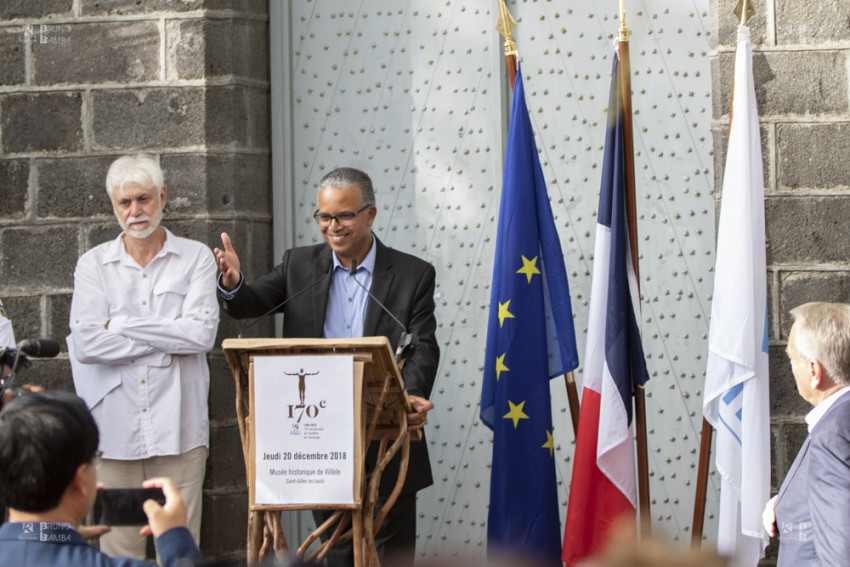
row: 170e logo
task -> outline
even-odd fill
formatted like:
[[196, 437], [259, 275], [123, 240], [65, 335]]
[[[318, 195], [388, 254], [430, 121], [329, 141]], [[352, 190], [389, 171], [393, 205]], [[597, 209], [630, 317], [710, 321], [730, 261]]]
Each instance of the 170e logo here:
[[309, 418], [313, 419], [318, 416], [320, 409], [326, 408], [326, 401], [322, 400], [317, 404], [300, 404], [294, 405], [290, 404], [288, 405], [289, 415], [289, 419], [296, 419], [296, 423], [300, 423], [302, 418], [306, 415]]

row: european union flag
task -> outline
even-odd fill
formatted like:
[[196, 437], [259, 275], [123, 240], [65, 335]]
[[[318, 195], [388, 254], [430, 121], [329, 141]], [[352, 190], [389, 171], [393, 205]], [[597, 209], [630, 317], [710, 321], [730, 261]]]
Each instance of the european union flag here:
[[564, 262], [525, 102], [521, 73], [518, 69], [512, 104], [505, 163], [491, 295], [480, 418], [494, 433], [488, 532], [488, 553], [492, 556], [504, 552], [524, 554], [552, 565], [561, 563], [561, 537], [555, 468], [549, 380], [575, 369], [578, 365], [569, 289]]

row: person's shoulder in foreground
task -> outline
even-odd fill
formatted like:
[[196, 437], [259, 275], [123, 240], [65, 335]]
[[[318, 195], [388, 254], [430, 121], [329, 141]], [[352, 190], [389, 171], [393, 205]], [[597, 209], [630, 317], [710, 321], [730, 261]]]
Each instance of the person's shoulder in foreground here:
[[[0, 529], [0, 567], [58, 566], [79, 567], [151, 567], [155, 564], [128, 557], [110, 557], [93, 547], [69, 524], [59, 524], [47, 522], [17, 522], [4, 524]], [[159, 551], [163, 566], [184, 567], [203, 565], [203, 561], [188, 529], [179, 527], [168, 530], [156, 539], [156, 544]]]

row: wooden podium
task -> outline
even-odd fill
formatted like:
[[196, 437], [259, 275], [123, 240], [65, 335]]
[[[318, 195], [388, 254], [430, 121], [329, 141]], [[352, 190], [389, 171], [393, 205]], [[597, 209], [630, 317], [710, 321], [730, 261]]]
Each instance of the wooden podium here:
[[[242, 444], [249, 494], [249, 508], [247, 538], [247, 560], [250, 565], [256, 564], [271, 552], [280, 555], [289, 549], [280, 521], [280, 512], [286, 510], [321, 509], [337, 510], [330, 519], [318, 527], [299, 547], [296, 553], [297, 559], [321, 562], [333, 547], [353, 540], [355, 567], [379, 566], [374, 537], [387, 513], [398, 497], [407, 473], [410, 441], [422, 438], [419, 431], [411, 433], [407, 431], [407, 414], [412, 411], [389, 341], [385, 336], [348, 339], [225, 339], [222, 347], [236, 383], [236, 409]], [[256, 443], [260, 433], [255, 430], [254, 369], [257, 358], [275, 356], [345, 356], [353, 359], [353, 378], [354, 420], [353, 425], [354, 449], [352, 502], [313, 504], [280, 502], [273, 504], [257, 504], [256, 499]], [[375, 508], [382, 471], [400, 450], [401, 456], [398, 476], [393, 492], [376, 515]], [[365, 456], [371, 442], [379, 442], [378, 460], [367, 479]], [[325, 532], [329, 532], [329, 538], [320, 544], [317, 550], [305, 557], [306, 549]], [[265, 431], [266, 435], [280, 435], [282, 444], [286, 442], [283, 431], [272, 433]], [[317, 380], [311, 388], [321, 388], [321, 380]], [[304, 376], [300, 375], [303, 401]]]

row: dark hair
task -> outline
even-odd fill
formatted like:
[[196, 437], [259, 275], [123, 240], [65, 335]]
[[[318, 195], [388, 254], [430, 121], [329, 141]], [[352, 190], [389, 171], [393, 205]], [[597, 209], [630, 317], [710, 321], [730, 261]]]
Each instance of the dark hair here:
[[351, 186], [355, 186], [361, 188], [361, 201], [363, 205], [376, 205], [375, 194], [371, 178], [364, 172], [355, 168], [343, 167], [334, 170], [325, 175], [319, 182], [319, 191], [326, 188], [338, 188]]
[[8, 507], [25, 512], [45, 512], [57, 506], [80, 465], [92, 461], [95, 456], [99, 441], [98, 429], [84, 402], [74, 394], [58, 391], [29, 393], [14, 399], [0, 411], [0, 496]]

